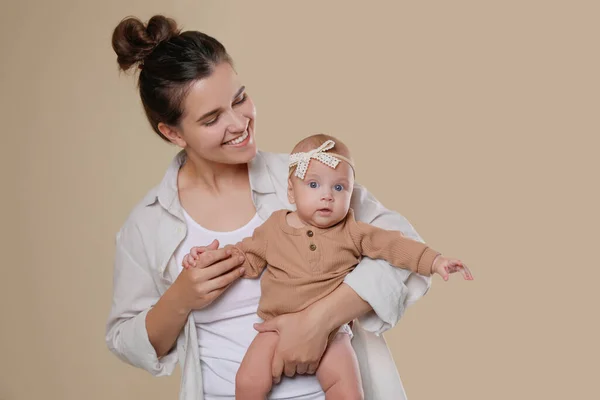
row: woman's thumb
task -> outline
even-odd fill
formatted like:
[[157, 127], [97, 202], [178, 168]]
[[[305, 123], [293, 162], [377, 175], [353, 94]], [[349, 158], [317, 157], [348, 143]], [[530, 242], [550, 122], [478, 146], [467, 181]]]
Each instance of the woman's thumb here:
[[206, 247], [214, 250], [215, 250], [219, 248], [219, 241], [216, 239], [215, 239]]

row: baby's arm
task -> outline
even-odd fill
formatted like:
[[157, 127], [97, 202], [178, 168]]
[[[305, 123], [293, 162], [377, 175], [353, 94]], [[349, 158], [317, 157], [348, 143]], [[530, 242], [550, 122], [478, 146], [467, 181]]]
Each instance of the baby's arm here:
[[267, 265], [266, 257], [267, 241], [265, 236], [259, 230], [263, 227], [259, 227], [254, 232], [252, 237], [248, 237], [234, 245], [226, 245], [224, 249], [232, 251], [231, 252], [234, 257], [243, 256], [244, 260], [240, 267], [243, 267], [245, 271], [241, 278], [254, 278], [258, 277]]
[[[237, 257], [242, 256], [244, 260], [240, 267], [244, 269], [244, 274], [240, 277], [245, 278], [255, 278], [259, 276], [267, 264], [266, 256], [267, 252], [268, 235], [270, 223], [270, 218], [262, 225], [255, 229], [252, 236], [246, 238], [234, 245], [227, 245], [223, 248], [229, 251], [232, 257]], [[182, 264], [185, 269], [195, 267], [195, 263], [201, 253], [203, 252], [202, 247], [193, 247], [190, 251], [184, 258]]]
[[448, 274], [462, 270], [465, 279], [471, 280], [472, 276], [464, 264], [459, 260], [449, 259], [441, 256], [439, 252], [435, 251], [425, 244], [408, 238], [397, 231], [386, 230], [358, 221], [351, 221], [350, 226], [350, 234], [358, 250], [363, 255], [375, 259], [384, 259], [392, 265], [401, 268], [426, 276], [437, 273], [447, 281]]

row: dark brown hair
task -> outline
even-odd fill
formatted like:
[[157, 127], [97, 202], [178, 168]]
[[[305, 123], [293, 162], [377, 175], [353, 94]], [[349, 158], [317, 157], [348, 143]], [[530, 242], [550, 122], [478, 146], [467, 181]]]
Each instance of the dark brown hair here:
[[120, 22], [114, 30], [112, 37], [112, 46], [117, 56], [117, 61], [121, 70], [126, 71], [137, 64], [140, 70], [138, 83], [141, 99], [148, 119], [153, 129], [162, 139], [169, 141], [158, 130], [159, 121], [171, 126], [178, 126], [183, 113], [182, 104], [188, 89], [193, 82], [210, 76], [216, 66], [223, 62], [233, 65], [232, 60], [223, 45], [212, 37], [197, 31], [180, 32], [174, 20], [161, 15], [155, 15], [145, 24], [137, 18], [129, 17]]

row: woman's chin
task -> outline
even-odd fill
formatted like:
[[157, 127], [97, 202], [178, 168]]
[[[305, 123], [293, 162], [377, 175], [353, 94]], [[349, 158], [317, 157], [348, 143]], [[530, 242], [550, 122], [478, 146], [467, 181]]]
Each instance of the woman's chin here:
[[249, 163], [253, 159], [254, 159], [257, 154], [257, 147], [253, 144], [246, 147], [243, 151], [239, 151], [234, 154], [227, 154], [226, 157], [230, 164], [240, 164]]
[[256, 155], [258, 150], [256, 144], [253, 134], [249, 134], [247, 139], [240, 143], [235, 145], [222, 145], [221, 150], [225, 158], [231, 160], [231, 163], [246, 163], [251, 161]]

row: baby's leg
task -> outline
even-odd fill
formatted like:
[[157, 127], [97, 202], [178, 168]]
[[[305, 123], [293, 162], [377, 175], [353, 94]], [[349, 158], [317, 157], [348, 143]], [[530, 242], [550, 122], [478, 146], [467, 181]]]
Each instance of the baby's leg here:
[[265, 332], [257, 335], [249, 347], [243, 359], [236, 376], [236, 400], [264, 400], [272, 387], [272, 362], [276, 346], [278, 342], [278, 334], [274, 332]]
[[364, 400], [364, 396], [358, 362], [356, 355], [350, 343], [350, 336], [346, 333], [339, 332], [329, 344], [327, 349], [324, 354], [316, 373], [317, 377], [326, 396], [326, 400]]

